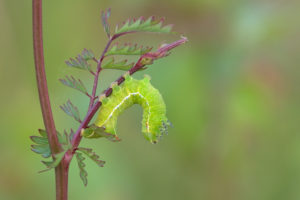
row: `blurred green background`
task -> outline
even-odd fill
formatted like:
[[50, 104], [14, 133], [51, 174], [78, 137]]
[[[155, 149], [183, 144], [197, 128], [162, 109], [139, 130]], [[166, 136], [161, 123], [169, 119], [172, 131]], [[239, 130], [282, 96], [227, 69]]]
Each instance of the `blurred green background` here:
[[[119, 42], [129, 41], [158, 46], [162, 41], [171, 42], [178, 39], [181, 34], [189, 37], [189, 43], [174, 50], [170, 56], [155, 62], [148, 70], [138, 73], [134, 77], [142, 77], [145, 72], [151, 76], [153, 85], [160, 90], [167, 104], [168, 116], [174, 126], [158, 145], [150, 145], [141, 134], [142, 109], [136, 106], [126, 111], [119, 119], [118, 129], [122, 142], [112, 143], [103, 139], [84, 141], [81, 146], [92, 146], [107, 163], [105, 167], [100, 169], [90, 161], [86, 159], [89, 182], [88, 187], [84, 187], [78, 175], [77, 162], [72, 162], [70, 172], [69, 192], [70, 200], [89, 199], [125, 200], [180, 199], [197, 200], [300, 200], [300, 135], [299, 131], [300, 109], [300, 72], [299, 68], [300, 54], [300, 5], [298, 0], [231, 0], [227, 1], [207, 0], [128, 0], [124, 1], [76, 0], [53, 1], [44, 1], [44, 40], [46, 69], [51, 100], [58, 130], [77, 128], [76, 124], [57, 107], [70, 98], [80, 109], [82, 117], [85, 114], [88, 100], [80, 94], [61, 85], [57, 79], [69, 74], [79, 76], [91, 87], [92, 81], [88, 74], [68, 68], [63, 61], [80, 52], [85, 47], [91, 49], [99, 56], [107, 40], [100, 21], [100, 10], [112, 7], [112, 16], [110, 21], [113, 26], [129, 17], [157, 15], [166, 17], [166, 22], [175, 24], [174, 29], [180, 35], [147, 34], [138, 34], [123, 37]], [[37, 133], [37, 128], [43, 128], [34, 72], [31, 24], [31, 1], [0, 0], [0, 88], [1, 92], [0, 105], [1, 118], [0, 123], [0, 199], [7, 200], [41, 199], [46, 200], [54, 199], [54, 171], [40, 174], [36, 173], [43, 168], [38, 155], [31, 152], [29, 136]], [[122, 73], [108, 70], [101, 74], [99, 93]]]

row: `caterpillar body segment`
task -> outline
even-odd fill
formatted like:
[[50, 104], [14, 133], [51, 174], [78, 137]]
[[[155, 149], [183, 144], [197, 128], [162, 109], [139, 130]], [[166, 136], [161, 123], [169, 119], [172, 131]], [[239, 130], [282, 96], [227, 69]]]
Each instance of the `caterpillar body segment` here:
[[[125, 81], [121, 85], [111, 84], [112, 92], [109, 97], [105, 97], [101, 96], [100, 99], [102, 103], [102, 106], [99, 111], [95, 124], [96, 126], [104, 128], [105, 132], [113, 135], [117, 135], [116, 127], [117, 123], [117, 119], [120, 114], [126, 109], [130, 107], [135, 104], [141, 105], [143, 109], [142, 132], [145, 138], [152, 143], [156, 143], [163, 133], [167, 133], [167, 126], [170, 124], [166, 116], [166, 107], [163, 99], [161, 95], [158, 90], [151, 85], [149, 76], [145, 76], [145, 78], [141, 80], [137, 80], [133, 78], [128, 74], [124, 74]], [[97, 135], [91, 135], [83, 134], [83, 136], [92, 138], [93, 137], [97, 137]]]

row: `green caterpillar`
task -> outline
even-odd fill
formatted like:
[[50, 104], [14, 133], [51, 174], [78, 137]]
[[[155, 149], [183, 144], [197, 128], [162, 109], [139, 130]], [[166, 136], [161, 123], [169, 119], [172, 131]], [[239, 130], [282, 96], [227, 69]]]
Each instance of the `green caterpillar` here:
[[[129, 74], [124, 74], [125, 81], [119, 86], [116, 82], [111, 85], [112, 91], [111, 95], [107, 97], [103, 95], [98, 99], [102, 102], [102, 106], [99, 111], [95, 124], [98, 127], [103, 128], [105, 132], [117, 136], [116, 129], [117, 119], [120, 114], [126, 109], [130, 107], [134, 104], [140, 104], [143, 109], [142, 132], [145, 138], [152, 143], [156, 143], [161, 136], [165, 133], [167, 133], [167, 126], [171, 125], [166, 116], [166, 107], [162, 97], [158, 90], [151, 85], [149, 76], [145, 76], [145, 78], [141, 80], [137, 80], [132, 78]], [[96, 134], [96, 131], [83, 131], [82, 136], [89, 138], [94, 138], [101, 137], [101, 134]]]

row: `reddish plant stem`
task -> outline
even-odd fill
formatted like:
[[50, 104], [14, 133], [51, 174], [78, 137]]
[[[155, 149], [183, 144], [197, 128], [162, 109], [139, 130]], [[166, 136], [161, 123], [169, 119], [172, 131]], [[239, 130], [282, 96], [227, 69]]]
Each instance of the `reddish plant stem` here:
[[92, 92], [88, 109], [88, 111], [91, 109], [94, 103], [97, 89], [98, 83], [99, 75], [102, 69], [101, 65], [107, 51], [113, 40], [113, 38], [111, 38], [108, 42], [103, 52], [102, 53], [102, 54], [99, 61], [98, 62], [96, 71], [94, 81]]
[[57, 138], [55, 125], [54, 122], [50, 102], [48, 92], [47, 82], [46, 78], [44, 62], [43, 44], [42, 31], [42, 0], [33, 0], [33, 36], [34, 50], [35, 66], [37, 83], [39, 94], [39, 96], [42, 112], [44, 123], [48, 136], [49, 141], [51, 149], [54, 154], [60, 152], [61, 148]]
[[[38, 89], [43, 119], [49, 142], [52, 154], [54, 160], [54, 155], [62, 151], [62, 148], [58, 140], [54, 121], [52, 113], [47, 84], [44, 61], [43, 43], [42, 30], [42, 0], [32, 0], [33, 18], [33, 37], [34, 55], [36, 75]], [[68, 163], [61, 162], [55, 169], [56, 181], [56, 200], [67, 200], [68, 184]]]
[[55, 168], [56, 186], [56, 200], [67, 200], [68, 198], [68, 178], [69, 162], [63, 162], [63, 161]]

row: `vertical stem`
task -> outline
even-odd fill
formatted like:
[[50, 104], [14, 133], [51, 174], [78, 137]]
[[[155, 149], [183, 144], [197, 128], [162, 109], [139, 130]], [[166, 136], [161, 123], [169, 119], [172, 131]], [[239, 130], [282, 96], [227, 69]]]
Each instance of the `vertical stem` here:
[[39, 96], [42, 112], [44, 123], [48, 136], [51, 149], [53, 154], [60, 152], [60, 145], [57, 138], [55, 125], [54, 122], [50, 102], [48, 92], [47, 82], [46, 78], [44, 62], [43, 42], [42, 33], [42, 0], [33, 0], [33, 34], [34, 52], [35, 64], [37, 84], [39, 93]]
[[69, 165], [69, 161], [65, 162], [64, 163], [64, 159], [55, 169], [56, 181], [56, 200], [67, 200], [68, 198], [68, 175]]
[[[54, 121], [52, 113], [48, 91], [44, 62], [43, 42], [42, 33], [42, 0], [32, 0], [33, 16], [33, 37], [34, 55], [36, 75], [38, 89], [40, 102], [45, 128], [47, 132], [49, 142], [53, 158], [55, 154], [61, 152], [62, 148], [58, 140]], [[68, 163], [62, 162], [55, 168], [56, 180], [56, 200], [67, 200], [68, 184]]]

